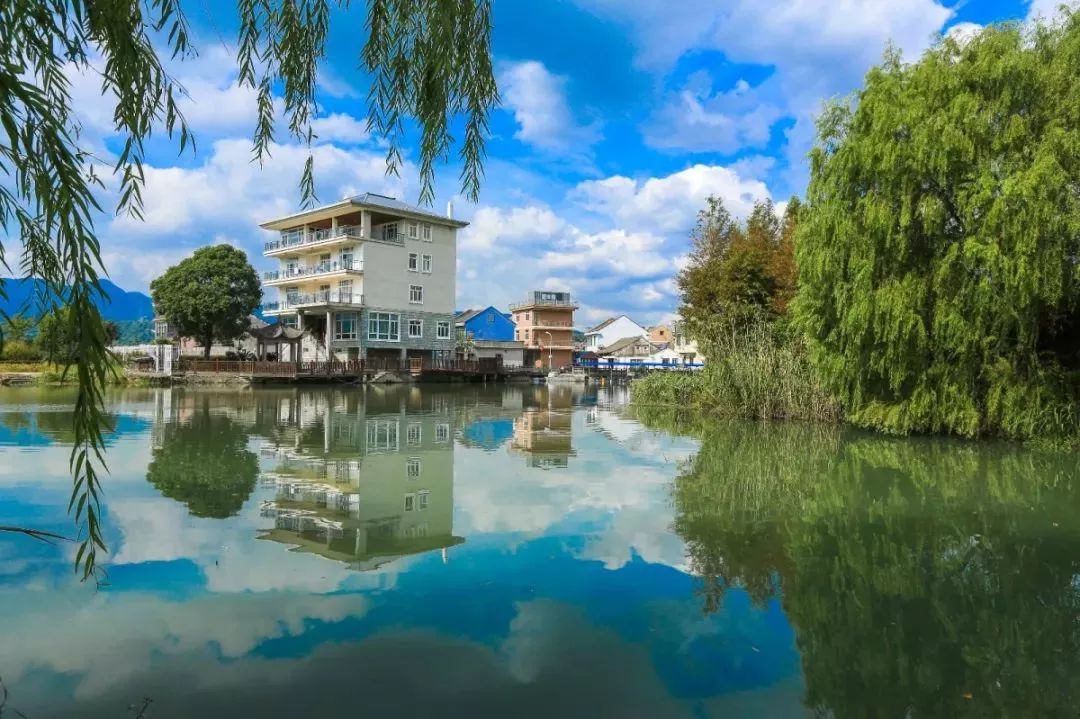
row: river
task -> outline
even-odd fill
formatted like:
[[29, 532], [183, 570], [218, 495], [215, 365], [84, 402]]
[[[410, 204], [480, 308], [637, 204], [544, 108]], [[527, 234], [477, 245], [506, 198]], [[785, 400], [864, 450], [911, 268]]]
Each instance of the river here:
[[[117, 390], [109, 394], [104, 512], [107, 574], [100, 585], [79, 582], [72, 570], [74, 547], [0, 533], [0, 678], [8, 694], [0, 716], [55, 717], [383, 716], [502, 717], [1074, 716], [1080, 701], [1080, 459], [1003, 443], [888, 438], [828, 427], [690, 422], [667, 413], [633, 414], [618, 391], [535, 385], [436, 385], [325, 389]], [[0, 522], [70, 534], [68, 457], [71, 391], [32, 388], [0, 390]]]

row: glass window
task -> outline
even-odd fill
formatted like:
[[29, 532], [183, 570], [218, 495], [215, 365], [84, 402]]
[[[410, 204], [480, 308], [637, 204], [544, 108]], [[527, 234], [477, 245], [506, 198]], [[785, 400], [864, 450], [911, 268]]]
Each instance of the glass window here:
[[414, 272], [418, 271], [419, 267], [419, 257], [418, 253], [410, 252], [408, 255], [408, 270]]
[[524, 337], [527, 341], [529, 338], [529, 336], [530, 330], [526, 329], [525, 331], [524, 329]]
[[422, 239], [426, 241], [432, 241], [432, 225], [425, 223], [422, 227]]
[[399, 341], [400, 337], [399, 320], [399, 315], [396, 313], [378, 312], [373, 312], [369, 314], [368, 323], [368, 339], [379, 341]]
[[410, 222], [408, 225], [408, 237], [412, 239], [417, 239], [419, 236], [419, 231], [418, 224], [414, 222]]
[[398, 231], [398, 227], [397, 223], [389, 223], [383, 226], [383, 239], [392, 241], [397, 239]]
[[410, 423], [407, 428], [407, 443], [410, 445], [419, 445], [422, 441], [422, 425], [419, 423]]
[[347, 312], [343, 313], [337, 313], [334, 317], [334, 340], [354, 340], [358, 338], [357, 327], [357, 317], [355, 312]]
[[409, 493], [404, 495], [404, 511], [409, 512], [413, 511], [415, 506], [415, 494]]
[[408, 319], [408, 336], [411, 338], [422, 338], [422, 330], [423, 324], [421, 319]]
[[368, 420], [367, 425], [367, 451], [371, 452], [383, 450], [398, 450], [398, 422], [394, 420]]
[[421, 458], [409, 457], [406, 465], [407, 473], [407, 478], [414, 479], [419, 478], [421, 474]]
[[293, 328], [298, 328], [298, 317], [295, 315], [281, 317], [280, 321], [283, 326]]
[[417, 493], [418, 503], [418, 507], [421, 511], [428, 507], [429, 491], [424, 490]]
[[437, 324], [437, 339], [450, 339], [450, 322], [446, 321], [439, 321]]
[[423, 255], [422, 271], [425, 273], [432, 273], [432, 255], [428, 254]]
[[442, 423], [437, 425], [435, 429], [435, 442], [445, 442], [449, 441], [450, 435], [450, 428], [449, 424]]
[[410, 285], [409, 292], [409, 303], [422, 304], [423, 302], [423, 287], [418, 285]]

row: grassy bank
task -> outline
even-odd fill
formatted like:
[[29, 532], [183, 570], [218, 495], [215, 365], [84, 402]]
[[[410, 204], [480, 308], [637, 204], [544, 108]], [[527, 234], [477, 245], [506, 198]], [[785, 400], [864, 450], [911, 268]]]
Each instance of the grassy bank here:
[[[69, 368], [65, 376], [64, 367], [44, 361], [0, 361], [0, 378], [18, 377], [25, 384], [52, 385], [73, 385], [78, 383], [78, 369], [73, 365]], [[112, 371], [108, 376], [108, 384], [112, 386], [124, 386], [139, 385], [141, 381], [137, 378], [130, 378], [125, 374], [121, 365], [115, 364]]]
[[791, 339], [784, 333], [762, 322], [738, 331], [707, 353], [709, 359], [702, 370], [692, 373], [655, 373], [634, 382], [631, 390], [633, 404], [641, 406], [667, 406], [706, 412], [723, 416], [763, 420], [790, 420], [828, 422], [841, 422], [842, 414], [839, 405], [817, 381], [808, 361], [801, 341]]

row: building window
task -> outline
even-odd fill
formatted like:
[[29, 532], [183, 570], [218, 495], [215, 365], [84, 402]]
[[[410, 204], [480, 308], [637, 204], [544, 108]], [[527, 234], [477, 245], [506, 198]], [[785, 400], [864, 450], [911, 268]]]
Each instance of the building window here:
[[298, 327], [298, 319], [297, 315], [291, 315], [280, 318], [280, 323], [285, 327], [293, 328], [294, 329]]
[[398, 422], [394, 420], [368, 420], [367, 425], [367, 445], [366, 450], [370, 452], [381, 451], [396, 451], [398, 447]]
[[432, 241], [432, 226], [426, 223], [422, 225], [422, 239], [429, 242]]
[[415, 494], [411, 493], [404, 494], [404, 512], [412, 512], [415, 507]]
[[524, 331], [524, 336], [525, 340], [528, 340], [529, 338], [530, 331], [527, 329], [525, 330]]
[[397, 313], [377, 312], [373, 312], [369, 314], [368, 323], [368, 339], [379, 341], [391, 341], [395, 342], [400, 340], [399, 316]]
[[411, 457], [407, 459], [406, 467], [408, 479], [416, 479], [420, 477], [421, 473], [421, 458]]
[[524, 317], [527, 321], [531, 319], [531, 312], [526, 312]]
[[489, 324], [493, 324], [495, 319], [495, 315], [490, 313], [487, 316], [487, 323]]
[[418, 271], [419, 267], [419, 257], [418, 253], [410, 252], [408, 255], [408, 270], [412, 272]]
[[334, 316], [334, 340], [356, 340], [358, 336], [357, 327], [357, 318], [355, 312], [348, 312], [344, 313], [339, 313]]
[[425, 273], [432, 273], [432, 255], [428, 254], [424, 254], [422, 258], [422, 271]]
[[437, 324], [437, 339], [450, 339], [450, 322], [446, 321], [439, 321]]
[[449, 441], [450, 435], [450, 424], [442, 423], [435, 426], [435, 441], [440, 443]]
[[422, 425], [419, 423], [410, 423], [407, 428], [407, 444], [412, 445], [419, 445], [422, 441]]
[[520, 339], [520, 330], [515, 329], [515, 341], [521, 340]]
[[429, 495], [429, 491], [425, 490], [417, 493], [418, 505], [418, 510], [425, 510], [428, 506]]
[[422, 330], [423, 324], [421, 319], [408, 319], [408, 336], [411, 338], [421, 338], [423, 334]]
[[418, 224], [414, 222], [409, 222], [407, 227], [408, 235], [409, 239], [418, 239], [419, 235], [419, 231]]
[[422, 304], [423, 302], [423, 287], [418, 285], [410, 285], [409, 290], [409, 303]]
[[396, 241], [398, 234], [398, 227], [397, 223], [389, 223], [383, 226], [383, 240]]

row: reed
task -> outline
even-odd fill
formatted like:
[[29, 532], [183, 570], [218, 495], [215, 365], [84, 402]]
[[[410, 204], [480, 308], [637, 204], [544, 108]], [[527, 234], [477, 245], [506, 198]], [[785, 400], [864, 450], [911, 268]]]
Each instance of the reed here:
[[721, 338], [713, 338], [705, 368], [695, 373], [655, 373], [634, 382], [632, 386], [632, 401], [639, 406], [668, 405], [710, 412], [724, 416], [763, 420], [786, 420], [838, 422], [843, 418], [839, 405], [818, 380], [808, 360], [801, 338], [763, 320], [731, 331]]

